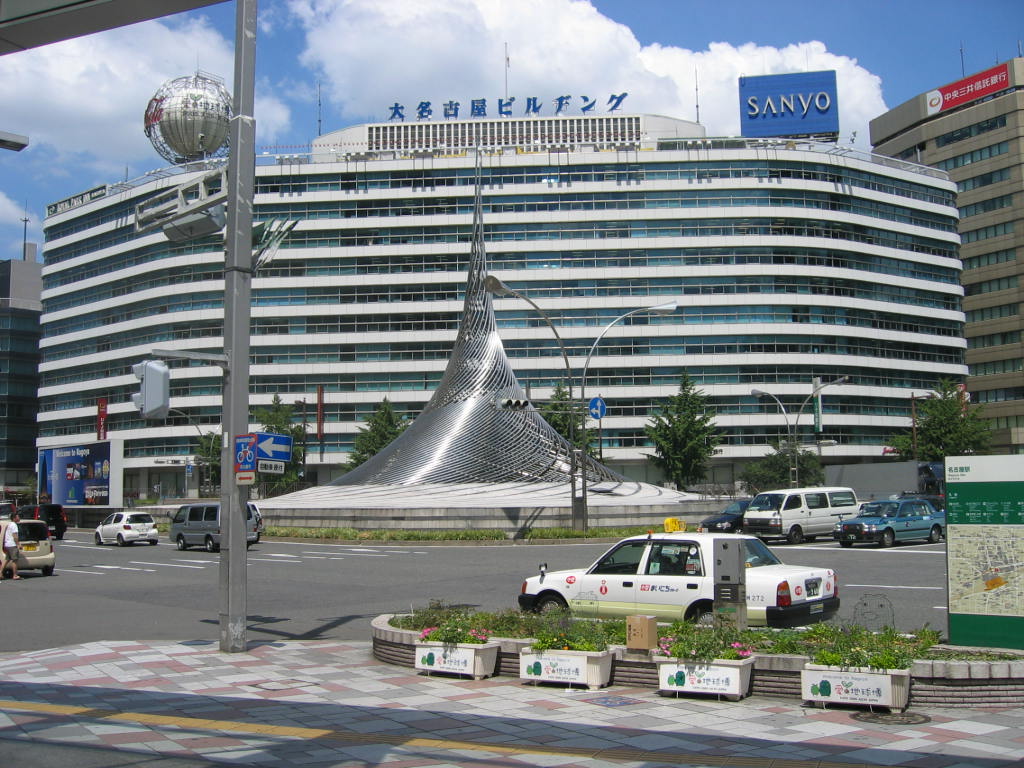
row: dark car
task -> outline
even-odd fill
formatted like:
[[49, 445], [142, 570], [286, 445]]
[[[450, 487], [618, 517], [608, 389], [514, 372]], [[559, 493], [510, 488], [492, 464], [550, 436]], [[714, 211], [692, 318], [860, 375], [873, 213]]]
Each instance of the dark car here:
[[9, 520], [11, 516], [16, 510], [16, 505], [11, 502], [0, 502], [0, 519]]
[[52, 538], [62, 540], [67, 529], [67, 516], [61, 504], [40, 504], [38, 505], [24, 505], [18, 508], [18, 513], [23, 520], [35, 519], [47, 521]]
[[732, 502], [722, 511], [704, 519], [699, 524], [698, 531], [713, 533], [721, 532], [726, 533], [741, 533], [743, 529], [743, 515], [750, 503], [750, 498]]

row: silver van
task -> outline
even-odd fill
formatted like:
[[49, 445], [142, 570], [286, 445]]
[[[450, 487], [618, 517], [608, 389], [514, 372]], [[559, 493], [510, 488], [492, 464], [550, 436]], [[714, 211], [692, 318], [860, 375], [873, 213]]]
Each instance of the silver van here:
[[[169, 530], [169, 537], [179, 550], [185, 550], [192, 546], [202, 546], [209, 552], [219, 551], [221, 541], [220, 504], [207, 502], [182, 505], [172, 518]], [[259, 513], [258, 508], [250, 501], [247, 505], [246, 522], [246, 542], [247, 548], [258, 541], [259, 535], [257, 530]]]
[[831, 536], [835, 523], [844, 516], [857, 514], [858, 504], [854, 490], [848, 487], [815, 487], [777, 490], [759, 493], [751, 501], [744, 514], [743, 531], [763, 539], [785, 539], [790, 545], [813, 540], [818, 536]]

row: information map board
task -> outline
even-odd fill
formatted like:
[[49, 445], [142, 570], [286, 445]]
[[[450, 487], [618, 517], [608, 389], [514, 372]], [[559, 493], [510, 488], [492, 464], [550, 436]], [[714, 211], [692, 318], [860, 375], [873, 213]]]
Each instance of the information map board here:
[[950, 642], [959, 645], [1024, 649], [1024, 479], [1024, 455], [947, 457], [945, 465], [947, 518], [947, 556], [949, 635]]

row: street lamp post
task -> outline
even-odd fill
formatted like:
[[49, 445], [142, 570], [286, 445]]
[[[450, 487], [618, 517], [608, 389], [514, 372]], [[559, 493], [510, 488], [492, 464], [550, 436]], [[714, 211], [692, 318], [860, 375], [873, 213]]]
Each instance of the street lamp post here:
[[828, 382], [822, 382], [816, 378], [812, 384], [812, 391], [801, 404], [791, 426], [789, 421], [788, 414], [781, 401], [773, 394], [756, 389], [751, 389], [751, 394], [756, 397], [768, 396], [776, 401], [786, 421], [791, 451], [790, 481], [793, 487], [799, 487], [799, 477], [798, 448], [797, 441], [800, 418], [807, 404], [825, 388], [829, 386], [845, 383], [850, 380], [847, 375]]
[[[585, 391], [586, 378], [592, 357], [599, 343], [613, 326], [630, 316], [641, 313], [669, 314], [675, 311], [678, 306], [676, 300], [652, 306], [638, 308], [625, 313], [614, 319], [604, 327], [589, 349], [580, 378], [580, 402], [586, 407]], [[586, 444], [584, 446], [580, 464], [581, 494], [582, 500], [579, 519], [574, 518], [573, 523], [574, 530], [587, 530], [588, 526], [587, 487], [586, 471], [587, 465]], [[584, 420], [584, 434], [586, 434], [586, 424]]]
[[566, 370], [566, 384], [568, 392], [568, 400], [570, 404], [569, 423], [570, 465], [570, 489], [571, 513], [575, 529], [575, 522], [580, 515], [580, 509], [581, 501], [577, 499], [576, 488], [576, 474], [575, 413], [572, 407], [575, 402], [572, 395], [572, 371], [566, 349], [558, 331], [548, 316], [533, 300], [509, 287], [494, 275], [487, 275], [485, 279], [485, 289], [494, 296], [513, 296], [527, 302], [544, 320], [552, 331], [558, 344]]
[[307, 435], [308, 429], [306, 415], [306, 409], [307, 401], [305, 397], [300, 400], [295, 400], [295, 405], [301, 407], [302, 423], [303, 430], [302, 443], [303, 456], [302, 457], [302, 481], [304, 485], [306, 479], [307, 461], [306, 457], [307, 449]]

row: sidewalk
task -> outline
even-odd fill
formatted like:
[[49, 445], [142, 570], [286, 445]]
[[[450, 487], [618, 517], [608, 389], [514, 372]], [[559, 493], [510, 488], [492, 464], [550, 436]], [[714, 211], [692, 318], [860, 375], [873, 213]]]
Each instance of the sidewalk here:
[[[482, 681], [419, 674], [414, 670], [374, 661], [368, 643], [295, 642], [254, 645], [246, 654], [221, 654], [214, 642], [182, 643], [104, 642], [0, 657], [0, 751], [6, 765], [91, 766], [110, 765], [193, 766], [220, 764], [282, 766], [383, 766], [401, 768], [428, 766], [558, 766], [562, 768], [645, 766], [765, 768], [854, 768], [858, 766], [904, 766], [916, 768], [1018, 768], [1024, 760], [1024, 706], [913, 710], [873, 724], [862, 709], [815, 709], [794, 700], [754, 697], [738, 702], [660, 696], [651, 689], [616, 686], [600, 691], [523, 684], [518, 678], [500, 676]], [[11, 756], [34, 755], [29, 763]]]

